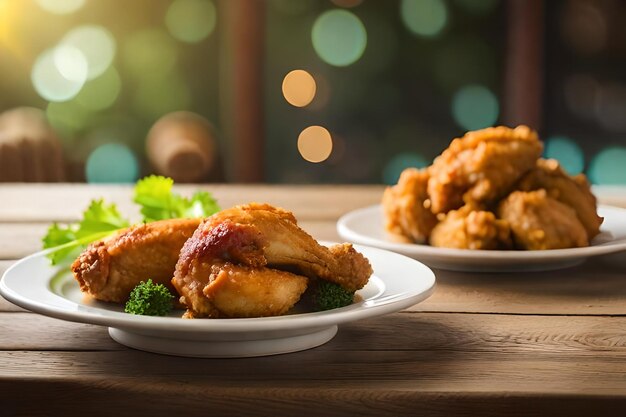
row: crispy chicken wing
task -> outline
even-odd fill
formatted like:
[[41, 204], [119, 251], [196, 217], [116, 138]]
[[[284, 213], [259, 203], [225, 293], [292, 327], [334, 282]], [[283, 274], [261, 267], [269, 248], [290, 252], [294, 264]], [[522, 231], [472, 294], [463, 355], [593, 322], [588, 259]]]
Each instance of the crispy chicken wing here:
[[514, 129], [501, 126], [466, 133], [462, 138], [454, 139], [446, 150], [436, 158], [430, 168], [430, 177], [427, 190], [431, 200], [431, 210], [435, 213], [444, 213], [460, 207], [465, 203], [487, 203], [494, 202], [509, 193], [512, 187], [522, 175], [533, 168], [542, 151], [542, 145], [535, 131], [525, 126], [519, 126]]
[[121, 303], [126, 301], [133, 288], [140, 282], [150, 278], [156, 283], [164, 284], [172, 288], [170, 281], [177, 263], [180, 250], [185, 242], [193, 233], [200, 223], [201, 219], [172, 219], [134, 226], [98, 242], [91, 244], [74, 262], [71, 266], [74, 276], [79, 283], [81, 290], [100, 300]]
[[389, 234], [397, 240], [409, 243], [425, 243], [428, 239], [433, 228], [437, 222], [437, 216], [431, 212], [427, 191], [427, 186], [429, 177], [427, 169], [419, 170], [415, 168], [408, 168], [402, 172], [397, 184], [386, 189], [383, 195], [382, 202], [385, 224], [385, 228]]
[[[328, 248], [320, 245], [298, 226], [292, 213], [264, 204], [249, 204], [222, 211], [205, 220], [182, 248], [172, 283], [181, 296], [180, 301], [188, 307], [187, 317], [249, 317], [255, 315], [281, 315], [296, 303], [307, 286], [307, 277], [324, 279], [335, 282], [350, 290], [357, 290], [364, 286], [372, 272], [369, 262], [349, 244], [335, 245]], [[244, 289], [246, 276], [250, 276], [249, 287]]]
[[597, 215], [597, 210], [596, 199], [591, 191], [589, 182], [584, 174], [579, 174], [575, 176], [570, 176], [562, 169], [557, 160], [551, 159], [539, 159], [536, 164], [535, 168], [530, 171], [522, 178], [517, 186], [518, 190], [529, 191], [540, 189], [545, 189], [548, 196], [557, 200], [569, 206], [574, 209], [580, 221], [585, 228], [589, 241], [599, 233], [603, 218]]
[[569, 206], [549, 197], [545, 190], [541, 190], [528, 192], [518, 191], [512, 193], [500, 203], [498, 210], [499, 217], [509, 222], [516, 246], [521, 249], [538, 250], [588, 246], [587, 233], [578, 218], [575, 211]]
[[485, 250], [502, 249], [511, 249], [512, 243], [509, 226], [507, 222], [496, 218], [493, 212], [484, 211], [470, 205], [466, 205], [459, 209], [450, 211], [440, 223], [432, 230], [430, 241], [431, 246], [462, 249], [481, 249]]
[[267, 261], [268, 266], [291, 271], [310, 277], [320, 278], [334, 282], [350, 290], [358, 290], [364, 286], [372, 272], [369, 262], [349, 244], [340, 244], [329, 247], [323, 246], [298, 226], [295, 217], [291, 212], [265, 204], [252, 203], [221, 211], [212, 216], [203, 224], [202, 228], [210, 229], [225, 221], [229, 221], [237, 224], [253, 226], [265, 242], [263, 254]]

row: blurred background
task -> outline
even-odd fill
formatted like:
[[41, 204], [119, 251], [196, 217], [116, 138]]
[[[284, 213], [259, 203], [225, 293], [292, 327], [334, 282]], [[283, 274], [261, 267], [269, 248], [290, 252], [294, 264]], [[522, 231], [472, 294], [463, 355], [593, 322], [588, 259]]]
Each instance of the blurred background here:
[[538, 130], [545, 143], [545, 156], [558, 158], [571, 174], [585, 172], [594, 184], [626, 184], [626, 24], [626, 3], [616, 0], [101, 0], [0, 0], [0, 181], [132, 182], [149, 172], [169, 175], [181, 182], [360, 183], [394, 183], [403, 168], [427, 165], [455, 138], [467, 131], [500, 124], [514, 125], [525, 123]]

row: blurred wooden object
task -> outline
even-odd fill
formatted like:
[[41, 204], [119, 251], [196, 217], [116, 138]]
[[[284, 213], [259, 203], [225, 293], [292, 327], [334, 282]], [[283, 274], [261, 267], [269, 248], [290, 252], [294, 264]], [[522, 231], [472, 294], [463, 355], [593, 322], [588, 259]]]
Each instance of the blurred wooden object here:
[[220, 61], [222, 66], [220, 76], [223, 87], [220, 99], [222, 111], [222, 124], [225, 136], [229, 138], [231, 146], [228, 150], [229, 180], [233, 182], [260, 182], [264, 180], [264, 157], [265, 149], [264, 134], [265, 130], [263, 105], [264, 95], [264, 61], [265, 43], [264, 39], [265, 23], [265, 1], [222, 0], [220, 6], [224, 14], [224, 39], [221, 45]]
[[503, 112], [503, 123], [512, 126], [523, 124], [531, 126], [537, 130], [541, 129], [541, 124], [543, 84], [543, 50], [545, 25], [544, 20], [544, 0], [511, 0], [506, 2], [507, 12], [507, 24], [508, 32], [505, 75], [505, 88]]
[[54, 131], [47, 121], [44, 112], [36, 108], [20, 107], [0, 114], [0, 182], [52, 182], [63, 181], [65, 177], [61, 144]]
[[177, 182], [181, 183], [202, 182], [206, 180], [216, 180], [218, 165], [218, 154], [216, 141], [213, 128], [209, 121], [197, 114], [189, 112], [176, 112], [164, 116], [156, 122], [149, 132], [146, 143], [146, 149], [149, 160], [158, 174], [171, 177]]

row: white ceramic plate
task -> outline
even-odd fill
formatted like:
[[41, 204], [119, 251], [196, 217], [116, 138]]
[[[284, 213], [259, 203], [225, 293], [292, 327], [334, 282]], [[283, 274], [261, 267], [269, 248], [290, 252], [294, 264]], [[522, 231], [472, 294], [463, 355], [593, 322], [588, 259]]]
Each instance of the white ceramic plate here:
[[626, 209], [607, 206], [600, 206], [598, 210], [600, 216], [604, 217], [601, 232], [592, 242], [591, 246], [582, 248], [561, 249], [537, 251], [515, 251], [473, 250], [438, 248], [426, 245], [400, 243], [394, 242], [386, 235], [383, 225], [383, 215], [381, 205], [376, 205], [350, 212], [340, 218], [337, 224], [337, 229], [340, 236], [348, 241], [389, 250], [414, 258], [434, 268], [459, 271], [502, 272], [553, 270], [574, 266], [581, 263], [590, 257], [612, 253], [626, 250]]
[[428, 267], [410, 258], [394, 253], [374, 248], [354, 246], [370, 260], [374, 273], [365, 287], [357, 292], [361, 301], [349, 306], [329, 311], [295, 314], [277, 317], [241, 319], [181, 319], [182, 311], [177, 311], [170, 317], [138, 316], [124, 313], [122, 306], [95, 301], [81, 293], [77, 283], [67, 268], [52, 267], [44, 252], [37, 253], [19, 261], [6, 271], [0, 282], [0, 294], [18, 306], [52, 317], [78, 322], [108, 326], [110, 336], [119, 343], [138, 349], [159, 353], [184, 356], [207, 357], [236, 357], [259, 356], [299, 351], [320, 345], [332, 339], [337, 332], [339, 324], [399, 311], [426, 299], [434, 291], [435, 276]]

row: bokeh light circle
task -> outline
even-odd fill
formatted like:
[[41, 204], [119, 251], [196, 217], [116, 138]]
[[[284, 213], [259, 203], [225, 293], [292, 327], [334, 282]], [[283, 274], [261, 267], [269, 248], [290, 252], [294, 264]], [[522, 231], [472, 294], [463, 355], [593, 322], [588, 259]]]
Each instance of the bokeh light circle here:
[[330, 132], [323, 127], [314, 125], [306, 128], [301, 132], [298, 138], [297, 146], [302, 158], [313, 163], [318, 163], [327, 159], [332, 152], [333, 146], [332, 138]]
[[356, 15], [349, 11], [340, 9], [336, 9], [325, 12], [317, 18], [313, 26], [311, 36], [314, 49], [320, 58], [328, 64], [341, 67], [350, 65], [357, 61], [364, 53], [367, 43], [367, 32], [362, 22]]
[[136, 77], [141, 80], [148, 74], [154, 76], [167, 74], [172, 70], [176, 63], [178, 56], [178, 51], [175, 41], [165, 31], [157, 29], [146, 29], [131, 34], [124, 44], [124, 56], [125, 62], [130, 72]]
[[604, 149], [592, 158], [589, 168], [588, 175], [592, 183], [597, 184], [619, 184], [626, 185], [626, 147], [613, 146]]
[[53, 58], [54, 64], [58, 72], [67, 80], [80, 83], [84, 83], [87, 78], [88, 72], [88, 65], [86, 57], [79, 49], [71, 46], [61, 45], [53, 50]]
[[216, 9], [213, 3], [209, 0], [176, 0], [170, 4], [166, 13], [165, 20], [166, 25], [171, 35], [175, 38], [181, 41], [191, 43], [197, 43], [208, 37], [213, 31], [216, 25], [217, 19]]
[[38, 5], [43, 9], [48, 12], [56, 14], [69, 14], [74, 12], [80, 9], [85, 4], [86, 0], [36, 0]]
[[149, 119], [156, 119], [165, 114], [174, 111], [191, 109], [192, 105], [192, 94], [187, 81], [182, 75], [174, 71], [164, 76], [158, 75], [149, 75], [140, 79], [137, 85], [133, 99], [134, 106], [138, 113]]
[[494, 93], [486, 87], [479, 85], [469, 85], [462, 88], [455, 93], [452, 103], [452, 113], [454, 118], [458, 125], [468, 130], [475, 130], [491, 126], [495, 124], [499, 115], [499, 103]]
[[87, 62], [85, 57], [79, 50], [61, 45], [61, 46], [42, 52], [37, 58], [33, 66], [31, 73], [31, 81], [37, 93], [43, 98], [49, 101], [60, 102], [69, 100], [77, 95], [85, 83], [87, 76]]
[[92, 183], [131, 183], [137, 180], [139, 173], [139, 169], [137, 159], [131, 150], [123, 144], [109, 143], [97, 147], [89, 156], [86, 163], [85, 171], [87, 182]]
[[402, 171], [411, 167], [420, 168], [428, 166], [428, 161], [421, 155], [414, 153], [400, 153], [392, 158], [385, 166], [382, 174], [384, 183], [391, 185], [396, 184]]
[[292, 105], [298, 107], [303, 107], [311, 103], [315, 96], [316, 92], [316, 82], [312, 75], [306, 71], [302, 70], [293, 70], [284, 77], [282, 85], [282, 90], [285, 100]]
[[107, 71], [100, 76], [86, 83], [75, 99], [77, 103], [86, 109], [92, 111], [98, 111], [106, 109], [113, 105], [119, 96], [121, 89], [121, 81], [120, 76], [115, 67], [110, 67]]
[[583, 171], [584, 167], [584, 155], [579, 145], [573, 139], [563, 136], [554, 136], [546, 140], [544, 154], [546, 158], [553, 158], [558, 160], [563, 168], [570, 174], [573, 175], [577, 174]]
[[92, 79], [97, 77], [104, 73], [111, 64], [115, 55], [116, 49], [116, 43], [114, 38], [110, 31], [101, 26], [93, 25], [85, 25], [73, 29], [64, 36], [60, 44], [74, 47], [78, 49], [83, 53], [87, 60], [88, 68], [88, 79]]
[[446, 25], [448, 18], [448, 13], [445, 3], [441, 0], [402, 0], [400, 4], [400, 14], [403, 22], [408, 29], [413, 33], [419, 36], [426, 37], [434, 37], [440, 34]]

